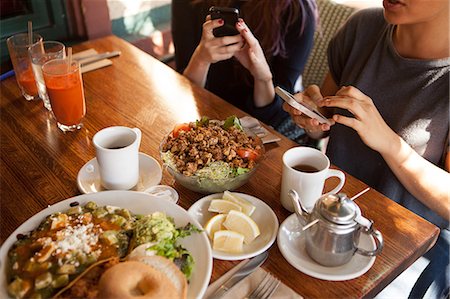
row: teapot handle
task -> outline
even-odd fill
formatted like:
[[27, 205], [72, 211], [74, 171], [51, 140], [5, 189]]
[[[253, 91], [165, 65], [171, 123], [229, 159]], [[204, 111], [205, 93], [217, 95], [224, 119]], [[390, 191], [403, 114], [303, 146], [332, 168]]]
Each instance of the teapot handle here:
[[382, 235], [378, 230], [372, 228], [372, 224], [369, 228], [365, 228], [363, 229], [363, 233], [373, 236], [375, 240], [376, 244], [376, 248], [373, 250], [367, 250], [359, 248], [357, 248], [356, 252], [362, 255], [367, 256], [374, 256], [381, 252], [382, 248], [383, 250], [384, 243]]

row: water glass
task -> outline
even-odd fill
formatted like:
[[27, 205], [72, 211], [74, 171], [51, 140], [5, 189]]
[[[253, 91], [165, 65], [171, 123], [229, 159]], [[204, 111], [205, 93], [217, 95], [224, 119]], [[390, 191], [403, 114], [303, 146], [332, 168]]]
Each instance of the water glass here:
[[43, 76], [53, 113], [56, 119], [58, 127], [64, 132], [69, 131], [74, 131], [82, 127], [82, 120], [86, 113], [86, 109], [83, 85], [79, 62], [73, 60], [69, 62], [69, 58], [51, 60], [45, 63], [42, 67]]
[[8, 49], [13, 66], [17, 82], [22, 94], [26, 100], [34, 100], [39, 99], [38, 92], [32, 69], [28, 49], [35, 44], [42, 41], [42, 36], [33, 32], [31, 39], [31, 43], [27, 33], [21, 33], [12, 36], [7, 39], [7, 43]]
[[50, 60], [55, 59], [61, 59], [65, 58], [65, 47], [62, 43], [55, 41], [42, 41], [35, 44], [29, 48], [29, 55], [31, 60], [34, 76], [37, 84], [39, 96], [43, 101], [44, 107], [51, 111], [50, 101], [48, 97], [42, 73], [42, 67], [44, 63]]

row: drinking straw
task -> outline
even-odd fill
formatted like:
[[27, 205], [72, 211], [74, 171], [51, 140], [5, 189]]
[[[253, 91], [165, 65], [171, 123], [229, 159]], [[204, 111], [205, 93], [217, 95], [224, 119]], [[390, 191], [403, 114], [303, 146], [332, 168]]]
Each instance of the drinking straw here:
[[350, 198], [350, 200], [354, 201], [352, 200], [354, 200], [363, 194], [370, 190], [370, 187], [367, 187], [367, 188], [357, 194]]
[[72, 61], [72, 47], [68, 47], [68, 72], [70, 72], [70, 69]]
[[30, 45], [34, 44], [32, 43], [33, 39], [32, 26], [32, 21], [28, 21], [28, 35], [29, 45]]

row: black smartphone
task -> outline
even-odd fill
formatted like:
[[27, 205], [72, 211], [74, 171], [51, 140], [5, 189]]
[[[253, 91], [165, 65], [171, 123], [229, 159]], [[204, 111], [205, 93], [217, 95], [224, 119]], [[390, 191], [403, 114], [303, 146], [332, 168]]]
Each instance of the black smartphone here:
[[239, 20], [239, 11], [237, 8], [223, 7], [212, 6], [209, 10], [210, 15], [212, 20], [217, 19], [223, 19], [225, 24], [213, 30], [213, 33], [215, 37], [231, 36], [239, 34], [239, 31], [234, 27]]

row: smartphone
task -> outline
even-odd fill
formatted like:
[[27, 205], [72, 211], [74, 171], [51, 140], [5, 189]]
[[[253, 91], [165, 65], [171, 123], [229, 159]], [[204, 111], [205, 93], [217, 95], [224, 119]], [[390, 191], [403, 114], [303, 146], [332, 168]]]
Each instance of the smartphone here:
[[310, 106], [305, 103], [298, 102], [292, 94], [278, 86], [275, 89], [276, 94], [277, 94], [286, 102], [292, 107], [300, 111], [304, 114], [311, 118], [315, 118], [316, 119], [321, 123], [331, 124], [329, 120], [324, 116], [316, 109], [315, 108]]
[[239, 31], [234, 27], [239, 20], [239, 11], [237, 8], [212, 6], [209, 10], [210, 15], [212, 20], [217, 19], [224, 19], [224, 24], [217, 28], [213, 29], [213, 33], [215, 37], [231, 36], [238, 35]]

